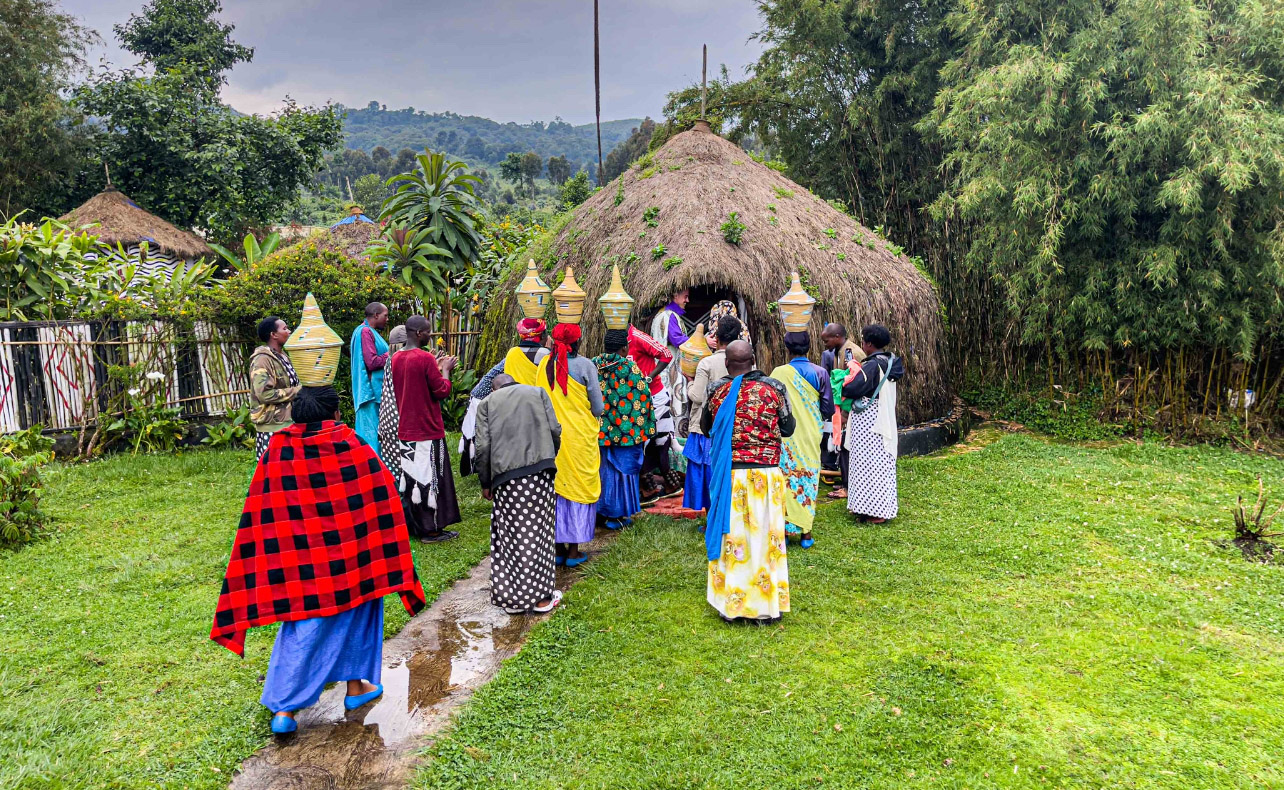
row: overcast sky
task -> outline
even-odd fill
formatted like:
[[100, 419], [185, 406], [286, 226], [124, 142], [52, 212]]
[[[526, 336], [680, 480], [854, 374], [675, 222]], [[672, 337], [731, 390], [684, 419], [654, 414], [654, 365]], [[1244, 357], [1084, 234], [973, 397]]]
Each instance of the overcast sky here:
[[[330, 100], [357, 107], [376, 99], [391, 109], [409, 106], [432, 112], [447, 110], [505, 121], [551, 120], [556, 114], [575, 124], [593, 121], [592, 0], [268, 0], [224, 0], [223, 20], [236, 26], [234, 39], [256, 49], [253, 62], [235, 67], [224, 95], [228, 103], [242, 112], [266, 113], [276, 109], [286, 94], [309, 105]], [[753, 0], [601, 0], [602, 120], [660, 115], [666, 93], [700, 79], [700, 44], [708, 43], [711, 74], [724, 62], [737, 78], [761, 50], [749, 37], [759, 28]], [[103, 56], [116, 66], [131, 65], [135, 57], [119, 49], [111, 27], [139, 11], [145, 0], [62, 0], [63, 7], [99, 33], [105, 44], [90, 56], [95, 65]]]

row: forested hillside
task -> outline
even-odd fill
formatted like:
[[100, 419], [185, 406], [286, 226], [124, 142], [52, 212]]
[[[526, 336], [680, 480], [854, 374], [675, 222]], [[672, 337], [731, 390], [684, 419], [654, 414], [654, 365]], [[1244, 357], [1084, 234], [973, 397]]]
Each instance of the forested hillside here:
[[[574, 126], [557, 118], [551, 122], [533, 121], [527, 124], [503, 123], [475, 116], [462, 116], [452, 112], [430, 113], [409, 108], [398, 110], [387, 110], [376, 102], [371, 102], [365, 109], [346, 108], [345, 135], [346, 147], [370, 152], [379, 145], [394, 152], [404, 148], [419, 150], [428, 147], [475, 163], [498, 164], [510, 152], [535, 152], [545, 159], [551, 156], [564, 156], [575, 165], [585, 165], [597, 159], [597, 142], [594, 124]], [[605, 154], [626, 138], [641, 119], [625, 119], [602, 123], [602, 146]]]

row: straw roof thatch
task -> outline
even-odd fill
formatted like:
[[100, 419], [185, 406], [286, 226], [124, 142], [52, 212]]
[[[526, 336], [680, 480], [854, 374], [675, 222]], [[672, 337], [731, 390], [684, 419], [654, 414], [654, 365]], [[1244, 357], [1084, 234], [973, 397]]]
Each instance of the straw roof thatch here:
[[379, 236], [381, 229], [377, 223], [365, 222], [357, 222], [332, 226], [319, 231], [315, 234], [321, 247], [340, 252], [349, 257], [364, 261], [370, 260], [366, 250], [370, 242]]
[[[715, 285], [743, 296], [760, 368], [769, 370], [786, 360], [782, 325], [773, 303], [789, 289], [791, 272], [797, 269], [818, 302], [812, 316], [813, 358], [820, 358], [819, 332], [826, 321], [841, 322], [854, 336], [864, 324], [884, 323], [892, 333], [892, 350], [904, 357], [908, 374], [898, 391], [902, 424], [922, 422], [948, 413], [953, 399], [945, 350], [941, 303], [932, 285], [904, 255], [894, 255], [877, 235], [779, 173], [751, 159], [741, 148], [699, 127], [680, 134], [576, 209], [570, 219], [533, 245], [531, 252], [546, 281], [555, 287], [569, 263], [589, 298], [583, 322], [585, 354], [600, 353], [605, 325], [595, 301], [608, 289], [612, 263], [620, 263], [626, 289], [637, 300], [633, 320], [642, 329], [676, 289]], [[524, 264], [507, 274], [490, 309], [481, 348], [481, 362], [497, 359], [513, 341], [512, 324], [521, 316], [513, 293], [524, 273]], [[720, 228], [734, 210], [745, 227], [740, 245], [727, 242]], [[648, 226], [643, 215], [653, 206], [655, 227]], [[651, 251], [662, 243], [665, 253], [655, 258]]]
[[147, 212], [113, 186], [107, 188], [59, 219], [73, 228], [97, 224], [87, 231], [105, 244], [131, 246], [146, 241], [152, 251], [158, 251], [180, 260], [194, 260], [203, 257], [212, 261], [218, 257], [201, 237], [189, 231], [183, 230]]

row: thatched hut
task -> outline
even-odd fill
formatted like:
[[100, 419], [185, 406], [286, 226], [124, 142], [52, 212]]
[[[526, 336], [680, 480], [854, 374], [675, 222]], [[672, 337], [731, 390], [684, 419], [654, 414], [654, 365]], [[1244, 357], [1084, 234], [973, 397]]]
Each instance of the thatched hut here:
[[[73, 228], [94, 225], [86, 230], [97, 238], [104, 254], [121, 261], [136, 264], [138, 273], [148, 275], [158, 273], [171, 274], [180, 267], [186, 267], [203, 258], [209, 263], [219, 258], [199, 235], [183, 230], [149, 213], [110, 184], [107, 188], [59, 219]], [[142, 249], [145, 243], [147, 248], [145, 256]]]
[[320, 234], [320, 243], [326, 248], [334, 250], [361, 261], [368, 261], [369, 257], [366, 251], [369, 244], [379, 236], [382, 230], [379, 224], [364, 214], [360, 207], [353, 206], [346, 217], [331, 226]]
[[[941, 303], [932, 285], [907, 257], [893, 252], [885, 240], [729, 142], [700, 127], [677, 135], [584, 203], [531, 248], [546, 281], [555, 285], [569, 263], [589, 299], [583, 322], [585, 353], [600, 352], [605, 325], [595, 302], [608, 288], [612, 264], [619, 263], [626, 288], [636, 300], [634, 322], [642, 329], [675, 290], [690, 288], [689, 318], [698, 319], [720, 298], [739, 304], [754, 340], [760, 368], [769, 370], [786, 359], [782, 328], [775, 301], [789, 289], [792, 271], [799, 270], [806, 288], [819, 300], [811, 320], [814, 358], [819, 358], [819, 332], [825, 322], [837, 321], [856, 333], [865, 323], [884, 323], [892, 333], [893, 349], [904, 357], [908, 375], [899, 392], [901, 424], [919, 423], [947, 415], [953, 400], [946, 357]], [[513, 340], [512, 327], [519, 314], [514, 292], [524, 273], [524, 264], [508, 273], [489, 312], [479, 360], [484, 364], [498, 358]], [[744, 228], [739, 245], [725, 240], [723, 228], [733, 211]]]

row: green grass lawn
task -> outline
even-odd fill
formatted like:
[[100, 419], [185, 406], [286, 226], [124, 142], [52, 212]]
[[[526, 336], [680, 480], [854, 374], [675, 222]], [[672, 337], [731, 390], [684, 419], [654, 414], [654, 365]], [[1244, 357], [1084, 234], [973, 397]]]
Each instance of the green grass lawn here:
[[[267, 741], [268, 712], [257, 703], [276, 629], [251, 630], [243, 660], [208, 640], [215, 603], [249, 479], [251, 456], [248, 452], [196, 451], [177, 456], [116, 456], [93, 464], [53, 468], [45, 504], [56, 519], [55, 535], [18, 552], [0, 552], [0, 787], [170, 787], [221, 788], [239, 762]], [[465, 520], [461, 539], [445, 545], [413, 545], [419, 572], [430, 599], [478, 562], [488, 550], [487, 506], [478, 496], [474, 477], [459, 487]], [[394, 634], [408, 619], [398, 597], [385, 599], [386, 633]]]
[[1128, 444], [1099, 448], [1050, 443], [1027, 435], [1007, 435], [979, 449], [905, 461], [901, 466], [902, 515], [891, 525], [857, 526], [835, 505], [823, 506], [814, 550], [790, 550], [793, 611], [779, 627], [726, 626], [705, 603], [703, 544], [691, 524], [649, 518], [622, 534], [607, 556], [585, 566], [588, 577], [568, 593], [564, 606], [475, 698], [417, 776], [417, 787], [607, 788], [957, 788], [1018, 787], [1258, 788], [1284, 785], [1284, 566], [1253, 565], [1217, 542], [1228, 537], [1234, 494], [1255, 491], [1255, 474], [1284, 494], [1281, 462], [1211, 449]]

